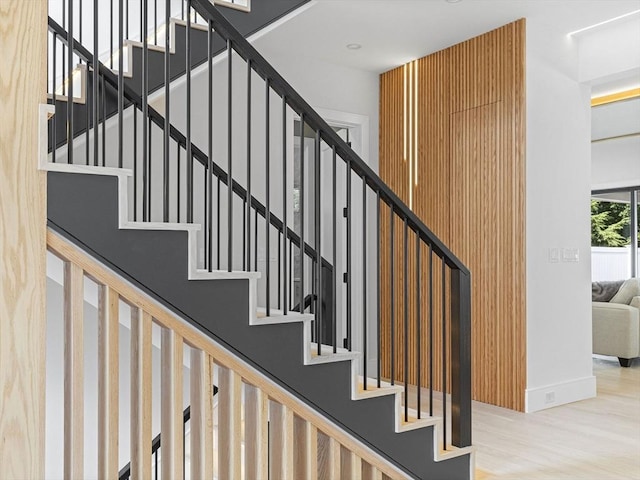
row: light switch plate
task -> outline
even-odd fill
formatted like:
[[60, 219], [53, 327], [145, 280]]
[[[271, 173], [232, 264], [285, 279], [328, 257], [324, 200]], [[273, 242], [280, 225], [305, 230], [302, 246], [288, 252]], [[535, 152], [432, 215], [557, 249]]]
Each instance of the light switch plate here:
[[577, 248], [564, 248], [562, 252], [562, 261], [565, 262], [579, 262], [579, 249]]
[[551, 248], [549, 248], [549, 253], [548, 251], [549, 257], [549, 262], [552, 263], [558, 263], [560, 260], [559, 252], [559, 248], [555, 247]]

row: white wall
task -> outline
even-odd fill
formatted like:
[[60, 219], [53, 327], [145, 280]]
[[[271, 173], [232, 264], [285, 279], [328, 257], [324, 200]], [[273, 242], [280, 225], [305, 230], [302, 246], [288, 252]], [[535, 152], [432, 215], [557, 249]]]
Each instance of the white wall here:
[[301, 95], [312, 107], [363, 115], [369, 118], [369, 122], [371, 134], [369, 138], [368, 158], [362, 158], [374, 171], [378, 171], [378, 129], [379, 107], [378, 101], [379, 91], [379, 77], [377, 73], [341, 66], [313, 58], [286, 55], [279, 51], [260, 50], [260, 43], [258, 39], [255, 46], [266, 58]]
[[594, 190], [601, 189], [635, 186], [640, 185], [640, 137], [636, 136], [592, 144], [592, 162], [591, 185]]
[[[636, 136], [640, 131], [640, 98], [600, 105], [592, 108], [592, 139], [597, 141], [592, 143], [592, 170], [591, 175], [592, 189], [601, 189], [634, 186], [640, 185], [640, 136]], [[600, 141], [596, 140], [607, 139]]]
[[579, 80], [582, 82], [601, 83], [605, 80], [611, 80], [626, 77], [630, 74], [640, 75], [640, 12], [636, 14], [575, 35], [575, 39], [579, 42]]
[[[589, 88], [578, 83], [578, 54], [575, 41], [548, 28], [538, 20], [528, 20], [527, 25], [527, 167], [526, 175], [527, 224], [527, 376], [526, 409], [532, 411], [595, 396], [595, 379], [592, 375], [591, 346], [590, 249], [589, 199], [590, 195], [590, 109]], [[550, 262], [549, 252], [550, 248], [570, 248], [579, 250], [579, 262]]]

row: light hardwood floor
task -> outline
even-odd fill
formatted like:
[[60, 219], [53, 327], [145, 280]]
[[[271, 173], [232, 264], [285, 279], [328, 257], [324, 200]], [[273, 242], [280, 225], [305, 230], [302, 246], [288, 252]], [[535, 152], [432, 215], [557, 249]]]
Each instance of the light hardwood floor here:
[[597, 398], [557, 407], [531, 414], [524, 414], [477, 402], [473, 403], [473, 443], [477, 449], [476, 460], [476, 480], [549, 480], [572, 479], [591, 480], [640, 479], [640, 360], [636, 359], [631, 368], [621, 368], [615, 358], [601, 357], [594, 359], [594, 373], [597, 378]]

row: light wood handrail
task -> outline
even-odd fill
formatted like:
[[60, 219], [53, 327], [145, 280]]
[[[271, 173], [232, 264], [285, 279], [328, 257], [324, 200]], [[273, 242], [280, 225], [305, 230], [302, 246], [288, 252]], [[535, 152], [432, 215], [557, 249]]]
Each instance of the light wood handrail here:
[[[379, 455], [258, 371], [176, 316], [150, 297], [50, 229], [47, 234], [47, 249], [67, 265], [69, 283], [66, 287], [67, 336], [73, 340], [66, 367], [78, 368], [78, 351], [82, 351], [81, 336], [76, 329], [83, 302], [82, 280], [85, 275], [98, 284], [100, 295], [101, 341], [106, 343], [100, 348], [101, 370], [98, 396], [105, 406], [100, 412], [108, 417], [99, 423], [98, 439], [109, 448], [103, 455], [104, 472], [111, 472], [114, 445], [117, 449], [117, 401], [114, 405], [113, 391], [117, 392], [117, 373], [109, 373], [105, 364], [118, 356], [117, 332], [119, 299], [131, 307], [131, 405], [131, 473], [140, 478], [147, 478], [150, 472], [151, 416], [151, 329], [153, 323], [162, 328], [161, 357], [163, 474], [171, 478], [182, 478], [183, 437], [182, 423], [182, 390], [183, 344], [191, 350], [191, 419], [198, 419], [198, 425], [192, 427], [191, 448], [192, 469], [207, 475], [217, 466], [221, 478], [239, 478], [240, 471], [251, 472], [257, 478], [266, 478], [268, 463], [279, 479], [292, 478], [297, 471], [304, 478], [361, 478], [363, 473], [369, 478], [405, 479], [406, 475]], [[82, 381], [69, 377], [68, 391], [76, 398], [73, 411], [68, 410], [69, 438], [65, 437], [65, 462], [69, 462], [69, 472], [82, 472], [81, 459], [72, 451], [74, 446], [82, 449], [81, 422], [83, 409], [81, 391]], [[211, 394], [214, 382], [218, 387], [218, 444], [213, 445], [214, 405]], [[247, 455], [241, 455], [241, 446], [244, 441]], [[271, 458], [269, 462], [267, 444], [271, 445]], [[270, 432], [266, 427], [267, 418], [271, 422]], [[214, 369], [218, 378], [213, 379]]]

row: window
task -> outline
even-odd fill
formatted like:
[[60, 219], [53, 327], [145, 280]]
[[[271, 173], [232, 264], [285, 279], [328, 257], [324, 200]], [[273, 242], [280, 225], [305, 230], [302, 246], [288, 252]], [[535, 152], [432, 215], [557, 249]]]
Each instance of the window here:
[[591, 233], [592, 255], [592, 281], [613, 280], [619, 280], [638, 276], [639, 266], [638, 237], [639, 233], [638, 222], [640, 211], [638, 200], [640, 193], [640, 187], [594, 191], [591, 198]]

